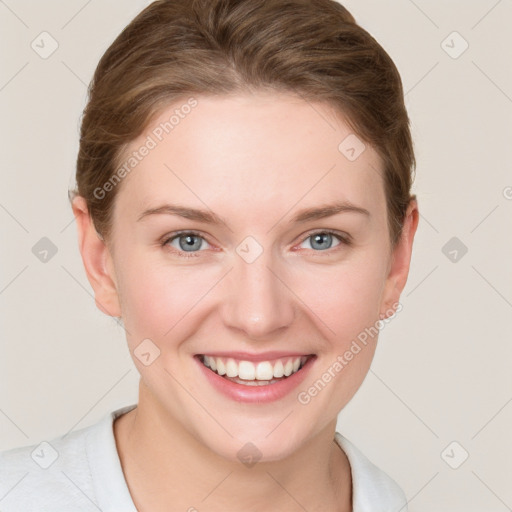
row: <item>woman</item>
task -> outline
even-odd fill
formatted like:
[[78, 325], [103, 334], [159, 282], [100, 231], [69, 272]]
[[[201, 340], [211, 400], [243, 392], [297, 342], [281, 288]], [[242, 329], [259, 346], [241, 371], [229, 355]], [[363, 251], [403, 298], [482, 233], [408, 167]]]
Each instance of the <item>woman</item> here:
[[335, 428], [337, 416], [360, 387], [370, 367], [380, 329], [401, 307], [399, 299], [406, 282], [418, 219], [417, 198], [410, 194], [414, 155], [400, 77], [390, 57], [341, 5], [331, 0], [160, 0], [149, 5], [125, 28], [98, 63], [82, 122], [76, 189], [71, 196], [82, 260], [100, 310], [122, 320], [133, 361], [141, 375], [138, 403], [109, 413], [101, 422], [44, 444], [5, 451], [0, 458], [2, 510], [222, 511], [239, 510], [376, 511], [408, 509], [402, 489]]

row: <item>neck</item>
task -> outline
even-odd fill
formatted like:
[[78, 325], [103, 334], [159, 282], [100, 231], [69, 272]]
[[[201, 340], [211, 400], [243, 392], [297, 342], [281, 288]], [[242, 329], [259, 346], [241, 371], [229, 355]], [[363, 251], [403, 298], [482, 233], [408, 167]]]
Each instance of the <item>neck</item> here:
[[352, 486], [349, 461], [343, 451], [334, 441], [335, 421], [290, 456], [284, 459], [273, 461], [261, 461], [250, 467], [234, 461], [227, 460], [207, 448], [191, 435], [183, 426], [167, 415], [156, 403], [141, 380], [138, 407], [117, 419], [114, 424], [114, 433], [123, 471], [134, 503], [139, 512], [169, 510], [169, 503], [174, 510], [199, 511], [203, 510], [228, 512], [242, 509], [253, 512], [276, 510], [282, 511], [317, 510], [351, 512]]

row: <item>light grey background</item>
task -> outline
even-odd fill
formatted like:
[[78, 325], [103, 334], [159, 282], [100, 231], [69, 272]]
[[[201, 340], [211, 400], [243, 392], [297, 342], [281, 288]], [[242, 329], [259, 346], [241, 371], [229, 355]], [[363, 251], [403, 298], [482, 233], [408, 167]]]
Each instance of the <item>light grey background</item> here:
[[[402, 297], [403, 311], [382, 331], [372, 369], [354, 399], [339, 416], [338, 429], [405, 489], [411, 511], [512, 511], [512, 336], [512, 192], [511, 151], [512, 142], [511, 1], [349, 0], [343, 3], [391, 55], [402, 74], [415, 142], [418, 165], [415, 186], [421, 214], [409, 280]], [[80, 115], [85, 104], [86, 86], [100, 57], [121, 29], [149, 2], [138, 0], [53, 0], [49, 1], [0, 0], [0, 106], [1, 110], [0, 267], [0, 449], [36, 443], [94, 423], [108, 411], [137, 401], [138, 374], [127, 351], [122, 328], [96, 308], [78, 251], [76, 230], [66, 192], [73, 183]], [[51, 240], [58, 252], [42, 263], [31, 250], [44, 236]], [[49, 50], [51, 42], [43, 31], [57, 41], [58, 49], [45, 60], [31, 48], [32, 41]], [[470, 457], [457, 469], [449, 467], [458, 465], [467, 451]], [[442, 250], [453, 236], [457, 245]], [[461, 243], [468, 249], [462, 256]]]

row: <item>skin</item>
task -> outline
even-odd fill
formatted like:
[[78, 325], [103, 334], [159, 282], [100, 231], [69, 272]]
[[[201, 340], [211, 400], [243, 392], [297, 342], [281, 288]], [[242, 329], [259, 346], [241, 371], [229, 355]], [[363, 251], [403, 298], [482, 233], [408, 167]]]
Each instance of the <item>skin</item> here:
[[[83, 197], [73, 201], [81, 256], [99, 308], [107, 314], [123, 318], [132, 359], [141, 375], [138, 407], [115, 422], [114, 431], [122, 468], [138, 511], [182, 510], [247, 511], [351, 511], [351, 468], [343, 451], [333, 441], [337, 416], [359, 388], [369, 369], [377, 341], [377, 335], [306, 405], [297, 402], [297, 393], [313, 385], [360, 333], [393, 310], [406, 283], [418, 217], [417, 202], [410, 201], [400, 242], [393, 251], [389, 239], [382, 167], [379, 157], [370, 144], [355, 161], [349, 161], [337, 147], [352, 130], [327, 104], [309, 103], [291, 94], [263, 93], [197, 98], [198, 106], [156, 146], [118, 186], [111, 240], [103, 241], [95, 232]], [[258, 352], [285, 350], [317, 355], [306, 380], [297, 389], [276, 402], [252, 404], [236, 402], [215, 391], [200, 372], [192, 356], [216, 350]], [[368, 210], [370, 215], [347, 212], [301, 224], [290, 224], [290, 219], [302, 208], [322, 206], [343, 199]], [[144, 209], [174, 203], [213, 212], [225, 220], [225, 224], [213, 225], [168, 214], [150, 215], [137, 221]], [[200, 232], [192, 257], [187, 258], [178, 238], [162, 247], [163, 237], [183, 229]], [[147, 367], [132, 354], [142, 340], [150, 338], [161, 354]], [[264, 251], [253, 263], [247, 263], [235, 250], [247, 236], [252, 236]], [[261, 461], [249, 468], [240, 463], [236, 453], [249, 441], [262, 453]], [[329, 237], [318, 249], [310, 234], [325, 229], [352, 236], [351, 246]], [[170, 105], [128, 149], [128, 153], [140, 147], [157, 124], [168, 119], [177, 105]]]

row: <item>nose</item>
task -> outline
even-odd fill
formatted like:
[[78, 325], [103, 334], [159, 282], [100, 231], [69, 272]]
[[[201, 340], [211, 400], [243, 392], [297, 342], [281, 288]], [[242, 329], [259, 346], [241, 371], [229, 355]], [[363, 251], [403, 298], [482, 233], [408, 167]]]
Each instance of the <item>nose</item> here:
[[295, 315], [295, 309], [294, 296], [287, 285], [285, 273], [282, 266], [277, 266], [272, 260], [271, 254], [264, 251], [254, 262], [247, 262], [241, 257], [235, 256], [234, 267], [227, 277], [225, 292], [227, 297], [223, 302], [222, 314], [225, 325], [229, 328], [240, 331], [244, 338], [257, 340], [268, 339], [276, 339], [276, 336], [281, 335], [293, 322]]

